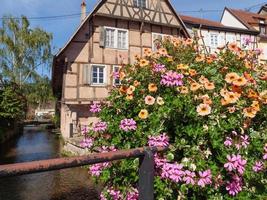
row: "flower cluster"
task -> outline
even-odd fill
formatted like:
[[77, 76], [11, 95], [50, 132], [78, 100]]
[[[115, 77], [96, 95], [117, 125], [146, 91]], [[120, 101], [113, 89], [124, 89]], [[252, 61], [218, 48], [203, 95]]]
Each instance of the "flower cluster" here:
[[99, 113], [101, 110], [101, 105], [98, 103], [94, 103], [90, 105], [90, 112], [95, 113]]
[[91, 138], [85, 138], [80, 142], [80, 146], [84, 148], [91, 148], [93, 145], [94, 140]]
[[136, 127], [136, 123], [132, 118], [130, 119], [125, 119], [121, 120], [120, 125], [120, 129], [127, 132], [129, 131], [133, 131], [136, 130], [137, 126]]
[[98, 132], [102, 132], [106, 131], [107, 127], [107, 123], [102, 121], [100, 121], [96, 123], [93, 127], [93, 131]]
[[237, 155], [232, 154], [234, 155], [230, 156], [232, 155], [227, 155], [227, 158], [228, 162], [224, 164], [224, 168], [228, 171], [230, 172], [234, 170], [237, 170], [238, 173], [242, 175], [244, 173], [245, 167], [245, 166], [247, 162], [244, 158], [243, 160], [242, 158], [239, 154]]
[[236, 195], [240, 192], [242, 191], [242, 180], [239, 176], [235, 175], [233, 176], [231, 181], [227, 182], [226, 189], [231, 196], [235, 196]]
[[250, 143], [249, 142], [249, 136], [247, 135], [238, 135], [237, 132], [233, 131], [232, 132], [232, 137], [228, 136], [226, 138], [224, 142], [224, 145], [227, 147], [235, 146], [237, 150], [241, 149], [243, 146], [243, 148], [247, 148]]
[[161, 64], [155, 64], [153, 67], [153, 71], [156, 72], [164, 72], [166, 68], [165, 69], [165, 65]]
[[169, 144], [169, 137], [165, 134], [167, 133], [163, 133], [163, 134], [156, 136], [149, 136], [148, 145], [151, 147], [155, 146], [156, 147], [167, 147]]
[[177, 86], [181, 86], [183, 85], [183, 81], [182, 79], [184, 78], [183, 74], [180, 74], [176, 72], [172, 71], [169, 71], [167, 72], [161, 76], [162, 78], [160, 82], [161, 84], [162, 85], [170, 87]]

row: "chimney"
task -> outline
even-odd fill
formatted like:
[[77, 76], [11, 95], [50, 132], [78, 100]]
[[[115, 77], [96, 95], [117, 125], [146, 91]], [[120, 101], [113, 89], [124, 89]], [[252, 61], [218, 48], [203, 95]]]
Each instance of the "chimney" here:
[[85, 20], [86, 16], [86, 5], [85, 0], [83, 0], [81, 4], [81, 23]]

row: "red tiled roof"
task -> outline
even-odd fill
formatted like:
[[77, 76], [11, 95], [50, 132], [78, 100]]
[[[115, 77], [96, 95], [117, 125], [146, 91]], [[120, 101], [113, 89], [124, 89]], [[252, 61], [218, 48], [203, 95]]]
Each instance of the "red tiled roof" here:
[[208, 26], [219, 27], [225, 27], [224, 25], [219, 22], [209, 20], [200, 18], [192, 17], [190, 16], [180, 15], [181, 19], [186, 23], [193, 24], [199, 24]]
[[259, 19], [263, 19], [267, 21], [267, 16], [258, 14], [259, 13], [254, 13], [242, 10], [233, 9], [227, 8], [229, 11], [231, 13], [236, 17], [246, 26], [250, 29], [252, 30], [256, 30], [252, 27], [259, 24]]

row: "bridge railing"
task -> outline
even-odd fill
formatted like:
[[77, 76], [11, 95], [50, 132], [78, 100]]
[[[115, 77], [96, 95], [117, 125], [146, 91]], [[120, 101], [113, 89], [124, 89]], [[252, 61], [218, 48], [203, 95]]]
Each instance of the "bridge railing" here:
[[139, 158], [140, 163], [139, 168], [139, 180], [138, 184], [139, 198], [141, 200], [154, 200], [154, 190], [153, 186], [154, 178], [154, 165], [155, 167], [154, 158], [154, 154], [158, 152], [163, 152], [167, 150], [167, 148], [159, 147], [142, 147], [144, 148], [139, 148], [127, 150], [120, 150], [112, 152], [102, 153], [93, 153], [89, 155], [83, 156], [60, 158], [44, 160], [12, 164], [0, 165], [0, 178], [36, 173], [63, 169], [95, 164], [100, 163], [107, 162], [124, 159], [135, 158]]

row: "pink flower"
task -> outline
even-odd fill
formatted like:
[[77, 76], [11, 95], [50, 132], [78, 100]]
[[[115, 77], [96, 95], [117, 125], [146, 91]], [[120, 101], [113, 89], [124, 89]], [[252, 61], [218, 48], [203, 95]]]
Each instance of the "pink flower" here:
[[94, 103], [90, 105], [90, 112], [95, 113], [97, 113], [101, 111], [101, 105], [97, 103]]
[[243, 174], [245, 169], [245, 166], [247, 162], [245, 159], [241, 159], [243, 158], [239, 155], [233, 155], [235, 154], [231, 155], [233, 156], [227, 155], [227, 158], [228, 162], [224, 164], [224, 168], [226, 168], [226, 170], [232, 172], [230, 171], [236, 170], [241, 174]]
[[156, 168], [161, 168], [166, 162], [167, 164], [167, 159], [163, 158], [161, 158], [157, 155], [159, 154], [155, 154], [154, 156]]
[[266, 160], [267, 160], [267, 144], [265, 144], [264, 151], [263, 159]]
[[93, 141], [95, 141], [91, 138], [87, 138], [83, 139], [80, 143], [81, 147], [86, 148], [91, 148], [93, 145]]
[[156, 64], [154, 65], [152, 70], [155, 72], [164, 72], [165, 70], [165, 65], [160, 64]]
[[183, 170], [182, 172], [183, 165], [175, 163], [171, 164], [172, 163], [165, 163], [162, 167], [161, 177], [164, 178], [170, 179], [171, 180], [175, 182], [175, 183], [179, 183], [177, 182], [182, 181], [182, 178], [184, 174]]
[[209, 168], [208, 170], [201, 172], [202, 171], [198, 172], [200, 177], [198, 181], [198, 185], [202, 187], [206, 187], [204, 186], [212, 183], [212, 179], [211, 181], [212, 178], [211, 171]]
[[85, 135], [87, 134], [89, 130], [87, 126], [83, 126], [81, 130], [82, 134]]
[[241, 146], [243, 146], [244, 148], [248, 148], [247, 147], [249, 144], [249, 139], [248, 135], [244, 135], [243, 137], [243, 135], [239, 138], [241, 138]]
[[155, 98], [149, 95], [148, 94], [145, 98], [145, 104], [149, 105], [153, 105], [155, 102]]
[[139, 194], [137, 189], [136, 188], [132, 188], [130, 192], [128, 192], [126, 196], [126, 200], [138, 200]]
[[149, 136], [148, 145], [151, 147], [155, 146], [162, 147], [167, 147], [169, 144], [169, 137], [165, 134], [167, 133], [163, 133], [163, 134], [156, 136]]
[[121, 200], [122, 199], [122, 195], [120, 191], [118, 190], [108, 189], [107, 191], [112, 198], [112, 200]]
[[187, 184], [191, 184], [194, 185], [195, 183], [194, 177], [196, 176], [195, 172], [192, 172], [188, 170], [187, 169], [184, 173], [183, 181]]
[[162, 75], [161, 76], [162, 79], [161, 80], [160, 84], [166, 86], [170, 87], [171, 86], [182, 86], [183, 84], [183, 83], [182, 79], [184, 78], [183, 74], [180, 74], [176, 72], [172, 71], [168, 71], [168, 72]]
[[264, 168], [264, 163], [261, 161], [256, 161], [252, 168], [254, 172], [259, 172], [263, 170]]
[[224, 140], [224, 145], [228, 147], [232, 145], [232, 138], [228, 137], [227, 136], [225, 142]]
[[241, 178], [236, 175], [235, 174], [232, 178], [232, 181], [227, 183], [226, 188], [226, 189], [230, 195], [234, 196], [240, 192], [241, 190], [242, 192], [242, 182]]
[[120, 125], [120, 129], [126, 131], [126, 132], [134, 130], [136, 130], [137, 126], [136, 127], [136, 123], [132, 118], [130, 119], [125, 119], [121, 120]]
[[107, 123], [102, 121], [98, 122], [94, 125], [93, 130], [96, 132], [102, 132], [106, 131], [107, 127]]

